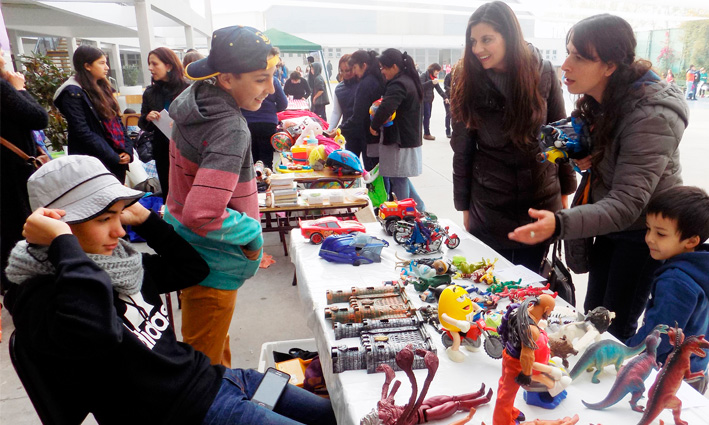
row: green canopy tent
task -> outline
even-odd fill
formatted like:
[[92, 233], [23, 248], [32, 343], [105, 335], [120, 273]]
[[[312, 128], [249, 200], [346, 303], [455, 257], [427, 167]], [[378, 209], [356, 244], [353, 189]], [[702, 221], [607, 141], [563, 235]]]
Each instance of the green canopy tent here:
[[264, 34], [271, 40], [271, 44], [279, 48], [282, 53], [307, 53], [318, 52], [323, 66], [323, 71], [327, 84], [330, 97], [332, 101], [332, 92], [329, 81], [330, 79], [325, 69], [324, 54], [323, 56], [322, 46], [304, 39], [271, 27], [270, 29], [264, 31]]

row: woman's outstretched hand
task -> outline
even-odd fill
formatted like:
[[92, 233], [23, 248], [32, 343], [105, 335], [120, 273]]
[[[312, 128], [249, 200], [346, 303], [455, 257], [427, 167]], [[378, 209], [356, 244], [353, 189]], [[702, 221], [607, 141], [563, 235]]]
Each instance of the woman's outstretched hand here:
[[48, 246], [58, 236], [64, 234], [73, 234], [68, 224], [60, 220], [66, 214], [64, 210], [43, 208], [39, 208], [28, 217], [24, 225], [22, 234], [28, 243]]
[[537, 244], [548, 239], [554, 234], [556, 226], [556, 221], [553, 212], [545, 210], [538, 210], [530, 208], [529, 213], [530, 217], [537, 219], [537, 221], [517, 228], [508, 234], [508, 238], [515, 241], [526, 244], [531, 245]]

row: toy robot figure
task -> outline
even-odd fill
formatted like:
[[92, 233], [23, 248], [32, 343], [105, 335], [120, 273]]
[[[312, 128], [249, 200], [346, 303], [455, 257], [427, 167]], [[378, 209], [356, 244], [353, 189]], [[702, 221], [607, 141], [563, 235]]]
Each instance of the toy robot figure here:
[[515, 309], [515, 304], [510, 306], [500, 327], [499, 332], [505, 344], [502, 362], [502, 375], [499, 381], [496, 401], [493, 418], [493, 425], [514, 425], [520, 415], [520, 411], [514, 407], [514, 400], [520, 385], [530, 385], [534, 381], [542, 384], [547, 387], [550, 395], [555, 396], [561, 393], [565, 387], [571, 383], [571, 378], [563, 375], [561, 369], [549, 365], [550, 351], [547, 343], [548, 339], [545, 331], [539, 327], [538, 323], [542, 319], [546, 320], [556, 305], [554, 298], [547, 294], [543, 294], [538, 297], [529, 297]]

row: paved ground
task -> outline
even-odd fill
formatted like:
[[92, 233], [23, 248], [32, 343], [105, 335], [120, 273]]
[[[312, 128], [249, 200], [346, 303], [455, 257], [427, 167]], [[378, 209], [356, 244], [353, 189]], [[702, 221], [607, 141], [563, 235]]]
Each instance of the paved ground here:
[[[277, 263], [266, 270], [262, 270], [239, 291], [235, 315], [230, 329], [234, 367], [257, 368], [261, 346], [264, 342], [308, 338], [313, 337], [302, 316], [296, 287], [291, 286], [294, 269], [288, 257], [284, 257], [282, 248], [276, 235], [269, 233], [266, 237], [266, 252], [274, 256]], [[452, 198], [451, 163], [452, 155], [444, 128], [444, 111], [441, 100], [436, 98], [433, 109], [432, 124], [432, 134], [436, 136], [436, 141], [426, 141], [424, 148], [424, 173], [412, 181], [430, 209], [438, 215], [462, 223], [462, 214], [454, 210]], [[709, 156], [709, 98], [690, 102], [691, 114], [690, 125], [685, 133], [681, 146], [681, 156], [685, 183], [702, 187], [709, 191], [709, 178], [706, 161]], [[9, 361], [6, 342], [13, 329], [12, 320], [3, 308], [2, 317], [5, 340], [0, 346], [0, 424], [35, 425], [40, 423]], [[578, 276], [574, 278], [577, 286], [579, 305], [585, 297], [585, 276]], [[175, 319], [179, 330], [180, 315], [178, 310]], [[84, 424], [94, 424], [93, 418], [89, 418]]]

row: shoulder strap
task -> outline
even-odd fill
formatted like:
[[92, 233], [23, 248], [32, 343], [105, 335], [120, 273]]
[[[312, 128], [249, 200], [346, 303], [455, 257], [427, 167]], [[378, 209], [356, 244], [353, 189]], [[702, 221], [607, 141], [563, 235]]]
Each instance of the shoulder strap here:
[[7, 140], [1, 137], [0, 136], [0, 140], [1, 144], [9, 149], [21, 158], [22, 160], [27, 161], [31, 159], [32, 158], [23, 151]]

